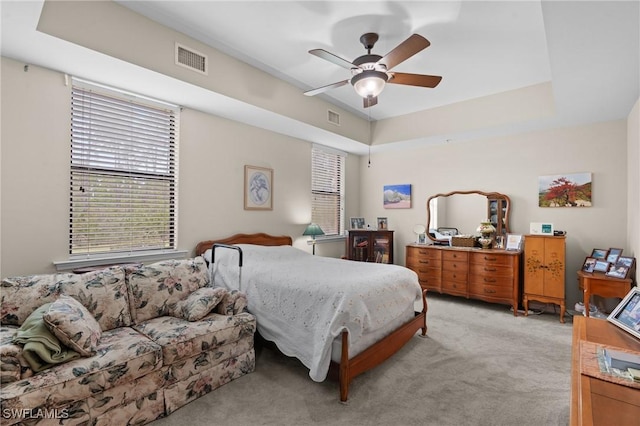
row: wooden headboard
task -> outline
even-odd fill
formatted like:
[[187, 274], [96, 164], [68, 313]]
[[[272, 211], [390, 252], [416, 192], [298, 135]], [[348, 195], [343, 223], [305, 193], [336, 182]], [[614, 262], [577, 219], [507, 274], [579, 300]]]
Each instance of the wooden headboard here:
[[292, 238], [289, 236], [274, 236], [264, 233], [257, 233], [253, 234], [237, 234], [223, 239], [215, 240], [207, 240], [198, 243], [196, 247], [196, 256], [202, 255], [206, 250], [211, 248], [214, 243], [219, 243], [232, 245], [235, 244], [251, 244], [267, 246], [292, 245]]

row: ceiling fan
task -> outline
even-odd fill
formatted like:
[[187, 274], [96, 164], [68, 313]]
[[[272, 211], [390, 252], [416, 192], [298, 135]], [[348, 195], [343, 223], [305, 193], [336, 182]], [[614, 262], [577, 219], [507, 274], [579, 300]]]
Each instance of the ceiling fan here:
[[361, 56], [350, 62], [322, 49], [313, 49], [308, 52], [312, 54], [347, 69], [351, 70], [352, 78], [304, 92], [306, 96], [313, 96], [338, 87], [351, 83], [358, 94], [363, 97], [364, 109], [378, 104], [377, 97], [382, 91], [387, 83], [434, 88], [440, 83], [442, 77], [429, 75], [402, 73], [391, 71], [392, 68], [429, 46], [431, 42], [417, 34], [413, 34], [384, 56], [371, 54], [371, 50], [379, 37], [377, 33], [366, 33], [359, 38], [368, 53]]

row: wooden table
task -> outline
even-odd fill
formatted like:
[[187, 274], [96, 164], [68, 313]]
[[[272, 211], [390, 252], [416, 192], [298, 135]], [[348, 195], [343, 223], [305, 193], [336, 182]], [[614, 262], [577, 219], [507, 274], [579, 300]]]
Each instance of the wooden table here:
[[581, 374], [580, 342], [585, 341], [632, 350], [640, 353], [640, 341], [628, 333], [603, 319], [574, 316], [572, 350], [571, 397], [570, 425], [620, 426], [631, 425], [638, 425], [640, 421], [640, 389], [617, 384]]
[[623, 279], [615, 278], [606, 276], [603, 272], [595, 272], [591, 273], [580, 271], [577, 272], [579, 282], [579, 286], [583, 291], [584, 297], [585, 315], [589, 318], [589, 311], [590, 295], [595, 294], [605, 297], [613, 297], [624, 298], [631, 289], [633, 282], [631, 278]]

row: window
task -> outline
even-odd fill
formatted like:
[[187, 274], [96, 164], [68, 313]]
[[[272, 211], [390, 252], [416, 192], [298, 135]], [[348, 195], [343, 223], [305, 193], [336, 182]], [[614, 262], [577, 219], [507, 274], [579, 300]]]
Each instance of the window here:
[[312, 149], [312, 222], [318, 224], [326, 235], [342, 235], [344, 230], [344, 175], [346, 154], [315, 145]]
[[70, 185], [70, 254], [86, 256], [175, 249], [176, 241], [176, 148], [178, 107], [117, 92], [74, 79], [71, 100], [71, 162]]

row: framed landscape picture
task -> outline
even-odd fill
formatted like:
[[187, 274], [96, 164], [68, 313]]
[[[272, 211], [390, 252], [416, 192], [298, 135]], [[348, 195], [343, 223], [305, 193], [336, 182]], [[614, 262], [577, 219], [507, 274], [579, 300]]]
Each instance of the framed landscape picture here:
[[386, 209], [404, 209], [411, 208], [411, 184], [401, 184], [399, 185], [385, 185], [383, 188], [383, 207]]
[[611, 263], [615, 264], [620, 256], [623, 250], [618, 248], [610, 248], [607, 255], [606, 260]]
[[595, 264], [594, 267], [594, 271], [599, 272], [607, 272], [610, 264], [605, 260], [602, 260], [598, 259]]
[[590, 257], [592, 257], [596, 259], [603, 260], [607, 258], [608, 250], [604, 249], [599, 249], [595, 248], [592, 252]]
[[541, 176], [539, 178], [539, 207], [590, 207], [592, 204], [591, 194], [592, 178], [590, 172], [582, 173], [564, 174]]

